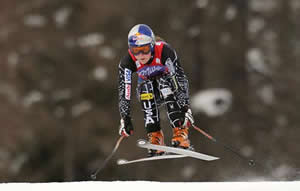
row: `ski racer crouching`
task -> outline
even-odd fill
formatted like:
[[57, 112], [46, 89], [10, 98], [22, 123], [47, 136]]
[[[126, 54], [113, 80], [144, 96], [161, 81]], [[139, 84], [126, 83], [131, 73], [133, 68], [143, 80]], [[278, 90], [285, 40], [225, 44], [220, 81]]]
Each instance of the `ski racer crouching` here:
[[[128, 52], [121, 60], [119, 66], [119, 109], [121, 118], [120, 125], [119, 134], [127, 137], [133, 134], [133, 127], [130, 114], [130, 106], [132, 82], [132, 75], [135, 71], [138, 75], [137, 94], [142, 106], [142, 110], [144, 113], [144, 121], [147, 134], [150, 143], [160, 145], [164, 145], [164, 136], [160, 125], [159, 106], [166, 105], [167, 113], [173, 132], [173, 136], [171, 142], [172, 146], [186, 149], [190, 149], [191, 145], [188, 136], [189, 128], [193, 125], [194, 121], [190, 107], [189, 98], [189, 86], [187, 78], [177, 56], [176, 52], [166, 42], [155, 40], [155, 36], [150, 27], [144, 24], [138, 24], [131, 29], [128, 35]], [[149, 150], [148, 156], [162, 155], [164, 151]]]

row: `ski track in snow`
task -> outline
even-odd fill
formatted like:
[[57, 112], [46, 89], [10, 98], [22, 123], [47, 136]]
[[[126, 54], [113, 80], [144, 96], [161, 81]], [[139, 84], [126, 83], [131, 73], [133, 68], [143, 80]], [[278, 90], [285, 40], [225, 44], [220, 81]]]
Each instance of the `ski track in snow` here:
[[258, 191], [262, 190], [267, 191], [300, 191], [300, 181], [282, 182], [163, 182], [141, 181], [87, 181], [83, 182], [74, 182], [52, 183], [0, 183], [0, 191], [13, 191], [17, 190], [26, 191], [56, 191], [60, 190], [83, 191], [91, 191], [107, 189], [113, 190], [132, 191], [153, 191], [153, 189], [164, 190], [189, 190], [210, 191], [219, 190], [242, 191]]

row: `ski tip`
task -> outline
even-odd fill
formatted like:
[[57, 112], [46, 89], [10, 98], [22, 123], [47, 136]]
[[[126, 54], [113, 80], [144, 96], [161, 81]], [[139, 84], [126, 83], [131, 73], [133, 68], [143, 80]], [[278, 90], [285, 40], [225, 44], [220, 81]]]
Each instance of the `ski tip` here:
[[220, 160], [219, 159], [221, 158], [217, 157], [213, 157], [213, 158], [208, 161]]
[[137, 145], [144, 145], [148, 142], [145, 140], [141, 139], [137, 141]]
[[122, 165], [126, 163], [127, 162], [129, 162], [125, 159], [119, 159], [117, 162], [118, 165]]

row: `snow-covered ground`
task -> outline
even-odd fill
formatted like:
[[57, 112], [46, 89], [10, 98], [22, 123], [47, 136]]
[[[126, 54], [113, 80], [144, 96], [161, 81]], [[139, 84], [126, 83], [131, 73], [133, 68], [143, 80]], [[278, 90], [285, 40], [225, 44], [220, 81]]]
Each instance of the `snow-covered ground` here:
[[108, 189], [110, 190], [135, 191], [172, 190], [188, 190], [211, 191], [217, 190], [220, 191], [285, 191], [300, 191], [300, 181], [290, 182], [217, 182], [219, 183], [211, 182], [161, 182], [139, 181], [117, 181], [109, 182], [97, 181], [93, 182], [91, 181], [89, 182], [81, 182], [59, 183], [4, 183], [0, 184], [0, 191], [12, 191], [16, 190], [25, 191], [56, 191], [60, 190], [81, 191], [92, 191]]

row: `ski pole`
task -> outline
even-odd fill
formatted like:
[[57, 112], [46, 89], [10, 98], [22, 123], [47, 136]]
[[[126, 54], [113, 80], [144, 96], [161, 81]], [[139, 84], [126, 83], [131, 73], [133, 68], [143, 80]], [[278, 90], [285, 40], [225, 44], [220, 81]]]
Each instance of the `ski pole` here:
[[248, 161], [248, 165], [251, 166], [253, 166], [257, 163], [252, 159], [250, 160], [246, 157], [242, 155], [234, 149], [231, 147], [223, 143], [216, 140], [217, 139], [213, 137], [198, 127], [194, 125], [191, 126], [195, 127], [193, 128], [205, 136], [209, 139], [217, 144], [220, 144], [221, 145], [226, 149], [230, 151], [236, 155], [237, 156], [246, 161]]
[[111, 153], [98, 168], [92, 175], [91, 173], [91, 179], [95, 180], [97, 178], [97, 174], [105, 167], [108, 162], [113, 156], [116, 152], [121, 142], [125, 136], [120, 136], [116, 143], [115, 147], [114, 148]]

